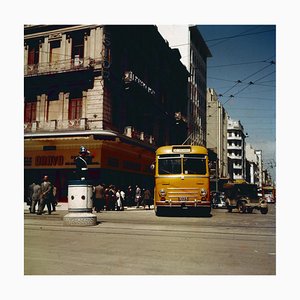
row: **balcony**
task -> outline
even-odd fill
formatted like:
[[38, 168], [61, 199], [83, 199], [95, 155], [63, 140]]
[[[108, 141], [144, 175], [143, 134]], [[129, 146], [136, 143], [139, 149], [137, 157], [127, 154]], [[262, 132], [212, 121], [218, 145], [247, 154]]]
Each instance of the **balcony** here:
[[242, 148], [242, 146], [240, 145], [228, 145], [227, 148], [229, 150], [241, 150]]
[[52, 62], [42, 63], [27, 65], [24, 66], [24, 76], [30, 77], [31, 76], [43, 75], [50, 74], [79, 71], [84, 70], [97, 68], [102, 66], [102, 62], [100, 59], [82, 58], [77, 57], [73, 59], [63, 60]]
[[241, 170], [242, 169], [242, 165], [240, 164], [233, 164], [233, 168], [236, 169], [240, 169]]
[[230, 135], [232, 136], [227, 135], [227, 139], [228, 141], [231, 140], [242, 140], [242, 137], [240, 136], [234, 135]]
[[28, 133], [29, 132], [50, 132], [62, 130], [85, 130], [90, 129], [89, 126], [89, 122], [84, 118], [80, 118], [82, 119], [68, 120], [55, 120], [47, 121], [43, 122], [37, 121], [30, 123], [24, 123], [24, 132]]
[[242, 156], [237, 154], [232, 153], [228, 153], [228, 157], [232, 159], [242, 159]]
[[134, 127], [130, 126], [128, 126], [124, 128], [124, 135], [130, 138], [132, 138], [138, 140], [143, 141], [149, 144], [155, 144], [154, 137], [151, 135], [147, 135], [143, 132], [141, 132], [137, 131]]

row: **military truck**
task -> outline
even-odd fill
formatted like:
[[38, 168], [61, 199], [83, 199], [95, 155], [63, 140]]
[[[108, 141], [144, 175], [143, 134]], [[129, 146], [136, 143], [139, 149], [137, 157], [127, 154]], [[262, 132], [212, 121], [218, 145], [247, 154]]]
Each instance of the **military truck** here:
[[224, 189], [226, 205], [228, 212], [232, 212], [233, 209], [237, 209], [241, 213], [252, 213], [254, 209], [259, 210], [263, 214], [267, 214], [268, 210], [268, 205], [265, 199], [258, 197], [257, 190], [257, 184], [250, 184], [246, 182], [231, 182], [224, 184], [223, 189]]

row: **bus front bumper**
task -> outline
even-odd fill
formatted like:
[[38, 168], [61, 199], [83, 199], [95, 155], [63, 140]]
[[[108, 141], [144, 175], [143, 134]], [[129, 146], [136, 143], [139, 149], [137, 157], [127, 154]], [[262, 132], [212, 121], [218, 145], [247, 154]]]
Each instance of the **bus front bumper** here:
[[199, 207], [197, 208], [204, 207], [211, 207], [211, 203], [210, 201], [200, 200], [182, 201], [170, 200], [166, 200], [164, 201], [156, 201], [156, 206], [161, 207], [177, 207], [185, 208]]

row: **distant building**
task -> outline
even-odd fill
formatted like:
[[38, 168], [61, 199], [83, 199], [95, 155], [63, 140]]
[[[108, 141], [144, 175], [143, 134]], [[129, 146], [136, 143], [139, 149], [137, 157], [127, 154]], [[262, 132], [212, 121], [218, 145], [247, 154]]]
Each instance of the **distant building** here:
[[217, 154], [217, 177], [222, 178], [228, 178], [228, 168], [227, 145], [227, 129], [228, 115], [221, 103], [218, 99], [217, 95], [214, 89], [208, 87], [207, 92], [207, 139], [206, 137], [207, 148], [213, 151]]
[[198, 26], [178, 25], [162, 25], [157, 27], [161, 34], [168, 42], [171, 48], [176, 48], [178, 47], [181, 54], [181, 60], [190, 74], [188, 90], [188, 105], [187, 109], [188, 133], [189, 137], [186, 143], [206, 146], [206, 90], [207, 58], [212, 56], [197, 27]]
[[240, 121], [236, 121], [230, 118], [228, 119], [227, 138], [227, 147], [229, 162], [230, 177], [234, 180], [239, 179], [246, 179], [246, 174], [245, 145], [245, 136], [244, 129]]
[[252, 184], [259, 184], [259, 158], [256, 152], [256, 151], [250, 144], [246, 143], [245, 154], [246, 152], [246, 175], [245, 177], [246, 181]]
[[262, 150], [255, 150], [255, 152], [258, 158], [258, 187], [261, 188], [262, 188], [262, 187], [264, 183], [263, 176], [263, 165], [262, 154]]

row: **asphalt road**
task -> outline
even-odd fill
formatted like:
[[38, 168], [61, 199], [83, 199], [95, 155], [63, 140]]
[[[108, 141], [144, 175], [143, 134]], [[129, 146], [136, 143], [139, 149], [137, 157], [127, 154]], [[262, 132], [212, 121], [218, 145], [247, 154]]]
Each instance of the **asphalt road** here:
[[97, 213], [98, 224], [94, 226], [83, 227], [63, 226], [63, 215], [68, 211], [58, 211], [51, 215], [38, 216], [24, 212], [24, 275], [31, 275], [177, 275], [276, 275], [276, 205], [269, 205], [269, 211], [268, 215], [262, 215], [259, 211], [255, 211], [251, 214], [229, 213], [223, 209], [212, 209], [212, 217], [156, 217], [153, 210], [134, 210]]

